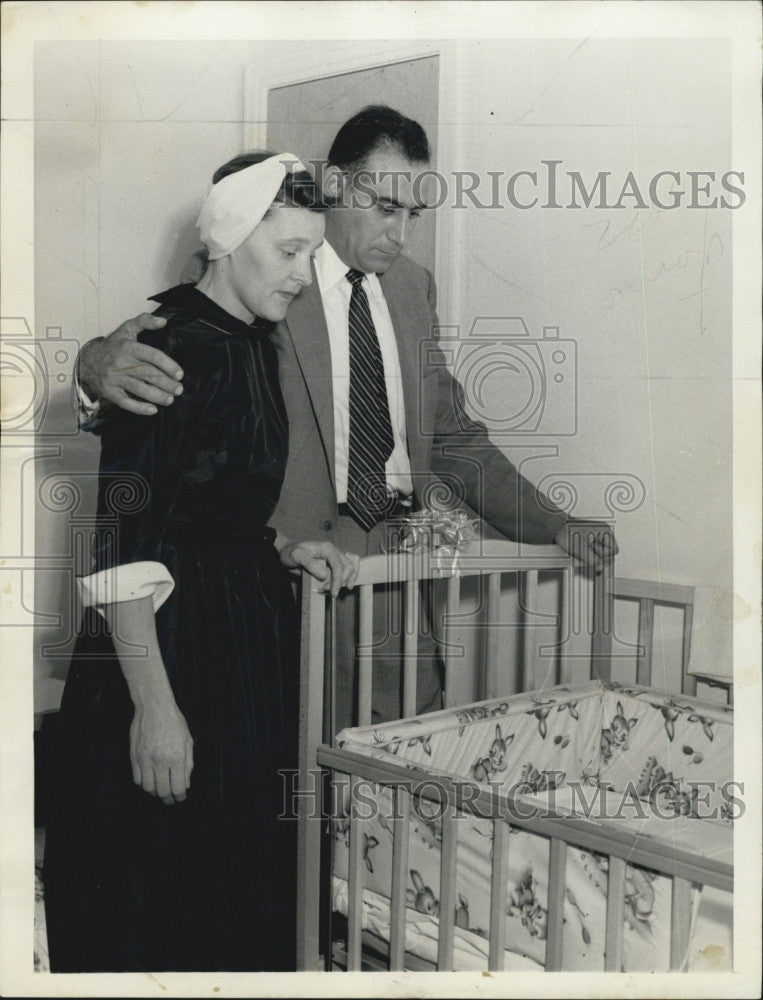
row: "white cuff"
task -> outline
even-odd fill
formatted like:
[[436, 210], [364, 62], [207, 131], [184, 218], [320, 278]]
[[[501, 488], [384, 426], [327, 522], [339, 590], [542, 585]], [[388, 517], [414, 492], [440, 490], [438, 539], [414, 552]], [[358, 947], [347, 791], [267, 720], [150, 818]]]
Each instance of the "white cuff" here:
[[97, 414], [100, 408], [100, 403], [97, 399], [94, 403], [81, 386], [75, 366], [74, 380], [74, 384], [78, 400], [80, 423], [84, 423]]
[[174, 588], [174, 580], [165, 566], [161, 563], [149, 561], [122, 564], [76, 580], [81, 600], [86, 607], [93, 606], [99, 611], [101, 606], [152, 596], [154, 613], [167, 600]]

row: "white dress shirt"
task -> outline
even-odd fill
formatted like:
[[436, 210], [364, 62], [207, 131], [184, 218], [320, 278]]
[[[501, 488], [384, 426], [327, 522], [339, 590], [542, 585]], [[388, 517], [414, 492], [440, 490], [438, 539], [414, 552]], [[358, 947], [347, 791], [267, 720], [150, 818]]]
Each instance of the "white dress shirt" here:
[[[315, 265], [319, 292], [321, 296], [329, 335], [333, 384], [335, 471], [337, 503], [346, 503], [349, 442], [349, 309], [352, 287], [346, 276], [348, 269], [327, 241], [316, 252]], [[408, 451], [402, 379], [397, 345], [390, 315], [378, 277], [374, 274], [366, 274], [363, 283], [381, 350], [394, 442], [393, 451], [386, 465], [387, 483], [405, 496], [413, 491]], [[77, 580], [83, 604], [97, 606], [152, 595], [155, 611], [167, 598], [175, 585], [168, 571], [161, 563], [144, 562], [122, 565]], [[75, 375], [75, 383], [79, 397], [82, 416], [88, 419], [97, 413], [99, 406], [87, 397]]]
[[[327, 241], [317, 249], [315, 261], [318, 289], [321, 295], [329, 336], [333, 382], [335, 479], [338, 504], [346, 502], [349, 441], [349, 310], [352, 287], [346, 276], [348, 269]], [[407, 496], [412, 490], [410, 462], [408, 453], [403, 390], [398, 350], [390, 315], [378, 277], [374, 274], [366, 274], [361, 285], [366, 293], [382, 356], [394, 442], [394, 448], [386, 465], [387, 483]]]

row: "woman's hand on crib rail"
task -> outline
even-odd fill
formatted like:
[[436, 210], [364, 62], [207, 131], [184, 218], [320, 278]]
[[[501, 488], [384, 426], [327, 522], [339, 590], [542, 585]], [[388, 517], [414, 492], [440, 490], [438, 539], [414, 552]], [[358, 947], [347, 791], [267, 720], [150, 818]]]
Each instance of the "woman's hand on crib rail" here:
[[278, 534], [275, 544], [283, 564], [290, 569], [302, 568], [323, 583], [319, 589], [329, 592], [336, 598], [342, 588], [352, 589], [358, 576], [360, 561], [356, 554], [348, 552], [341, 552], [332, 543], [325, 541], [312, 541], [292, 542]]
[[612, 562], [619, 551], [612, 527], [607, 523], [574, 518], [570, 518], [554, 538], [554, 543], [597, 573], [601, 573], [605, 565]]

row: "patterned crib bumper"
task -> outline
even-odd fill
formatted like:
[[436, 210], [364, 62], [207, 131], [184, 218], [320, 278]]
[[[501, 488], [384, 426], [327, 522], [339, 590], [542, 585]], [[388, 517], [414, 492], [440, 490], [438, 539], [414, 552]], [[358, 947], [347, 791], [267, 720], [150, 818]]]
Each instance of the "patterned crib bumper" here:
[[[467, 782], [501, 791], [525, 811], [593, 820], [602, 830], [636, 832], [645, 841], [667, 841], [686, 853], [732, 861], [732, 822], [740, 806], [731, 778], [733, 712], [689, 698], [667, 698], [652, 690], [596, 682], [489, 701], [375, 727], [346, 730], [338, 736], [339, 746], [362, 755], [403, 765], [419, 778], [426, 774], [433, 783]], [[547, 934], [549, 838], [510, 823], [506, 893], [506, 969], [544, 965]], [[487, 962], [493, 819], [460, 811], [454, 911], [456, 968], [484, 968]], [[562, 968], [591, 971], [603, 968], [608, 874], [607, 855], [576, 847], [572, 830], [567, 851]], [[407, 949], [431, 962], [436, 960], [439, 911], [442, 808], [436, 801], [411, 797], [406, 933]], [[671, 904], [672, 880], [640, 864], [627, 864], [623, 908], [623, 970], [660, 971], [670, 968]], [[380, 937], [389, 937], [389, 888], [392, 878], [392, 790], [376, 785], [365, 796], [374, 802], [363, 828], [364, 884], [364, 925]], [[341, 780], [333, 821], [335, 906], [345, 913], [348, 834], [346, 787]], [[695, 923], [700, 893], [694, 890], [690, 919]]]

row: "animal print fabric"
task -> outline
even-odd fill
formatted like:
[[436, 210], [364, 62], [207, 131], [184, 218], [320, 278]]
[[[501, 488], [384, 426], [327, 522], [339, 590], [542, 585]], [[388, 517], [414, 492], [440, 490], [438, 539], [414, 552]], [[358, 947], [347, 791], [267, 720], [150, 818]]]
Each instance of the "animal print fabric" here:
[[[666, 697], [651, 689], [596, 682], [517, 695], [372, 727], [343, 730], [337, 745], [370, 757], [402, 763], [420, 776], [459, 778], [506, 791], [515, 790], [565, 807], [575, 784], [586, 795], [600, 794], [616, 810], [621, 802], [619, 822], [641, 824], [637, 802], [649, 819], [649, 833], [702, 851], [707, 843], [718, 853], [730, 854], [732, 810], [718, 789], [732, 778], [732, 711], [689, 698]], [[506, 889], [507, 969], [544, 964], [547, 931], [548, 839], [510, 826], [509, 873]], [[487, 967], [493, 821], [461, 813], [457, 821], [458, 852], [455, 921], [456, 969]], [[563, 969], [603, 970], [608, 858], [570, 845], [567, 851]], [[406, 929], [408, 950], [436, 961], [442, 824], [437, 805], [412, 798]], [[669, 969], [671, 880], [656, 873], [628, 864], [624, 909], [624, 971], [663, 971]], [[391, 791], [375, 785], [363, 795], [374, 800], [373, 816], [363, 823], [364, 927], [388, 939], [393, 803]], [[349, 843], [346, 782], [338, 779], [333, 826], [335, 907], [346, 913], [347, 850]], [[699, 799], [696, 782], [713, 782], [714, 789]], [[700, 898], [695, 892], [693, 921]]]

